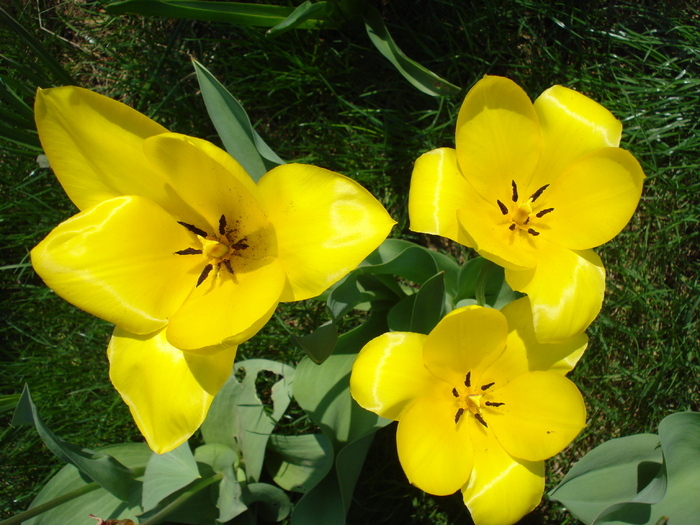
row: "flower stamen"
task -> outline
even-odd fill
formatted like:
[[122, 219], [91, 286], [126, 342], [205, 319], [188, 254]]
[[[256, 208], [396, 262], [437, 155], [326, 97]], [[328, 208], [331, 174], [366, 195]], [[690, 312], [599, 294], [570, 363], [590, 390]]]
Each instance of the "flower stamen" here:
[[497, 200], [497, 203], [503, 215], [507, 215], [508, 213], [508, 209], [504, 203], [503, 203], [499, 200]]
[[181, 221], [177, 221], [177, 222], [196, 235], [202, 236], [203, 237], [207, 237], [207, 233], [193, 225]]
[[203, 269], [197, 281], [196, 285], [197, 287], [201, 285], [206, 279], [213, 268], [213, 264], [207, 264]]
[[453, 396], [455, 397], [459, 397], [459, 394], [456, 388], [453, 388], [452, 391]]
[[467, 388], [471, 387], [471, 371], [469, 371], [466, 375], [464, 383]]
[[482, 391], [485, 391], [490, 388], [496, 383], [494, 382], [493, 382], [483, 385], [480, 387]]
[[518, 200], [518, 192], [516, 182], [513, 180], [511, 181], [512, 185], [512, 200], [513, 202], [517, 202]]
[[475, 419], [485, 427], [488, 428], [488, 425], [481, 414], [479, 413], [475, 413], [474, 415]]
[[456, 413], [455, 418], [455, 424], [458, 423], [461, 417], [465, 410], [463, 409], [465, 408], [459, 408]]
[[548, 183], [537, 190], [530, 198], [530, 202], [535, 202], [544, 191], [549, 185]]
[[536, 217], [540, 218], [549, 213], [555, 210], [553, 209], [555, 208], [548, 208], [543, 210], [542, 210], [536, 214]]

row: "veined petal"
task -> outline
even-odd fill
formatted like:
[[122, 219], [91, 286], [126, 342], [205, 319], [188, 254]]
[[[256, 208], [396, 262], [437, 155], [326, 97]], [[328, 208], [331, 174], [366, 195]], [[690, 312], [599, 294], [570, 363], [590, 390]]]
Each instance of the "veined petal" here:
[[464, 235], [470, 241], [467, 245], [473, 247], [480, 255], [505, 268], [520, 270], [534, 267], [538, 258], [537, 251], [540, 243], [534, 236], [520, 229], [510, 230], [512, 223], [508, 217], [500, 210], [497, 199], [487, 201], [473, 189], [465, 193], [462, 207], [457, 210], [457, 220], [462, 229]]
[[397, 446], [400, 463], [410, 482], [425, 492], [437, 495], [449, 495], [460, 489], [466, 482], [469, 477], [474, 460], [471, 441], [469, 434], [473, 426], [473, 418], [464, 418], [459, 424], [455, 423], [456, 408], [448, 398], [417, 398], [406, 407], [400, 418], [397, 431]]
[[[224, 152], [205, 141], [174, 133], [167, 133], [150, 138], [143, 143], [146, 156], [168, 185], [164, 190], [161, 205], [174, 216], [211, 234], [218, 232], [220, 216], [225, 215], [229, 227], [235, 227], [240, 238], [266, 231], [267, 219], [260, 203], [257, 189], [250, 178], [239, 164]], [[265, 255], [274, 255], [274, 241], [269, 233], [261, 242], [273, 250]]]
[[505, 276], [508, 283], [513, 289], [528, 294], [531, 303], [536, 336], [539, 341], [544, 342], [564, 341], [585, 330], [595, 318], [601, 309], [605, 287], [605, 270], [599, 256], [591, 250], [573, 251], [543, 241], [540, 245], [541, 257], [536, 268], [531, 270], [517, 271], [506, 269]]
[[222, 266], [217, 271], [213, 270], [200, 286], [196, 287], [194, 291], [179, 310], [171, 317], [167, 329], [167, 338], [169, 343], [180, 349], [195, 351], [201, 349], [208, 353], [208, 347], [222, 344], [228, 346], [239, 344], [251, 337], [268, 321], [278, 303], [285, 281], [283, 270], [278, 260], [273, 257], [266, 257], [258, 260], [238, 258], [233, 275]]
[[542, 233], [552, 242], [574, 250], [590, 249], [609, 241], [623, 229], [632, 216], [639, 202], [642, 190], [642, 184], [645, 177], [641, 167], [634, 157], [628, 151], [618, 148], [603, 148], [584, 156], [568, 167], [566, 171], [548, 190], [547, 200], [555, 210], [547, 215], [548, 231]]
[[540, 157], [541, 142], [538, 118], [533, 105], [526, 93], [510, 79], [494, 76], [484, 76], [468, 93], [459, 112], [456, 131], [456, 147], [461, 173], [488, 202], [510, 198], [511, 181], [515, 180], [523, 189], [528, 188]]
[[197, 276], [198, 258], [176, 255], [176, 251], [186, 249], [191, 244], [191, 235], [158, 205], [142, 197], [126, 196], [106, 200], [82, 212], [57, 226], [43, 241], [32, 250], [32, 264], [47, 285], [67, 301], [92, 314], [134, 333], [150, 333], [164, 326], [168, 319], [183, 303], [194, 286]]
[[143, 153], [142, 145], [144, 140], [151, 136], [167, 132], [165, 128], [133, 109], [121, 103], [88, 90], [72, 86], [38, 90], [35, 105], [35, 118], [41, 142], [56, 175], [69, 197], [80, 210], [85, 209], [113, 197], [124, 195], [138, 195], [150, 197], [159, 193], [163, 182], [147, 161]]
[[163, 330], [144, 336], [133, 335], [117, 328], [109, 344], [108, 353], [110, 364], [110, 379], [130, 409], [135, 421], [153, 451], [160, 454], [170, 451], [184, 442], [197, 430], [204, 420], [214, 396], [223, 385], [231, 373], [237, 347], [227, 348], [213, 354], [204, 356], [181, 351], [168, 343]]
[[524, 460], [517, 460], [508, 454], [487, 429], [478, 429], [472, 435], [474, 450], [474, 464], [468, 484], [462, 488], [464, 503], [468, 508], [475, 525], [499, 525], [515, 523], [535, 508], [541, 500], [545, 486], [543, 461], [532, 462]]
[[288, 282], [281, 301], [297, 301], [317, 296], [352, 270], [384, 240], [395, 223], [380, 203], [364, 188], [352, 180], [339, 174], [314, 166], [298, 164], [286, 164], [274, 168], [260, 179], [258, 184], [264, 209], [277, 234], [278, 256], [284, 268]]
[[505, 317], [497, 310], [475, 306], [467, 306], [453, 311], [443, 318], [427, 337], [424, 345], [423, 358], [425, 365], [433, 374], [453, 386], [464, 384], [466, 373], [471, 372], [475, 383], [479, 381], [480, 374], [501, 354], [505, 346], [508, 328]]
[[468, 199], [466, 193], [473, 190], [458, 170], [456, 150], [449, 148], [441, 148], [429, 152], [418, 158], [415, 164], [411, 179], [408, 205], [411, 230], [419, 232], [440, 235], [466, 246], [470, 246], [470, 240], [462, 231], [457, 220], [457, 209], [465, 206]]
[[580, 157], [600, 148], [619, 146], [622, 128], [622, 124], [605, 108], [591, 99], [569, 88], [556, 85], [543, 92], [535, 101], [534, 106], [540, 121], [543, 145], [542, 156], [537, 170], [540, 184], [554, 183], [566, 168], [566, 167]]
[[507, 339], [506, 349], [497, 361], [495, 361], [484, 376], [498, 379], [498, 384], [502, 385], [528, 371], [553, 371], [563, 375], [571, 371], [587, 347], [588, 338], [585, 333], [576, 334], [572, 338], [556, 343], [540, 343], [535, 335], [531, 305], [528, 297], [523, 297], [505, 306], [501, 311], [507, 320], [509, 333]]
[[415, 333], [388, 332], [372, 340], [363, 347], [354, 363], [350, 380], [350, 390], [353, 397], [362, 407], [383, 417], [397, 420], [404, 408], [417, 397], [439, 395], [439, 390], [448, 391], [452, 388], [429, 372], [423, 362], [423, 345], [427, 336]]
[[585, 426], [586, 411], [582, 395], [574, 383], [558, 373], [536, 371], [523, 374], [501, 387], [493, 389], [483, 398], [504, 404], [496, 409], [489, 411], [488, 417], [489, 427], [505, 450], [513, 456], [531, 461], [543, 460], [555, 455], [568, 445]]

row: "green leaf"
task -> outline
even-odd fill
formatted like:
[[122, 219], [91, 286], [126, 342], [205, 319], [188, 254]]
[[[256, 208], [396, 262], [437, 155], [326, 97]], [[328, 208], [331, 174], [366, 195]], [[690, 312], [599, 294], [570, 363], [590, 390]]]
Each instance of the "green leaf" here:
[[301, 337], [293, 335], [294, 341], [305, 350], [309, 358], [313, 360], [316, 364], [320, 364], [330, 356], [334, 349], [337, 342], [339, 333], [336, 324], [330, 321], [320, 326], [312, 333]]
[[458, 278], [458, 292], [454, 300], [456, 301], [455, 308], [475, 304], [482, 304], [498, 309], [523, 296], [524, 294], [512, 290], [505, 280], [505, 274], [503, 268], [481, 257], [477, 257], [470, 260], [461, 267]]
[[[252, 483], [258, 480], [262, 469], [267, 442], [277, 422], [285, 412], [291, 400], [291, 389], [295, 374], [294, 368], [278, 362], [260, 359], [252, 359], [237, 363], [234, 368], [234, 372], [216, 396], [211, 406], [206, 419], [201, 428], [204, 441], [208, 444], [217, 443], [225, 445], [234, 450], [240, 449], [244, 460], [247, 480]], [[273, 404], [273, 411], [271, 416], [266, 413], [264, 405], [257, 396], [255, 381], [261, 371], [269, 371], [282, 377], [272, 386], [271, 397]], [[245, 370], [245, 378], [240, 382], [236, 379], [235, 373]]]
[[[24, 521], [25, 525], [54, 525], [59, 524], [82, 525], [95, 525], [95, 520], [89, 517], [91, 513], [104, 519], [133, 519], [142, 511], [140, 482], [135, 482], [128, 499], [122, 500], [104, 489], [99, 487], [31, 519]], [[34, 508], [77, 490], [88, 488], [91, 482], [85, 478], [77, 468], [72, 465], [66, 465], [46, 484], [29, 507]], [[97, 451], [114, 458], [136, 472], [143, 472], [150, 457], [154, 455], [147, 445], [142, 443], [111, 445]]]
[[311, 434], [287, 436], [273, 434], [270, 438], [266, 458], [266, 467], [275, 482], [284, 489], [303, 493], [307, 492], [328, 474], [333, 464], [333, 450], [330, 441], [322, 434]]
[[136, 484], [134, 480], [132, 471], [112, 456], [73, 445], [56, 436], [44, 425], [32, 400], [26, 384], [11, 422], [13, 426], [28, 424], [33, 424], [42, 440], [46, 445], [58, 458], [67, 463], [76, 466], [80, 471], [116, 497], [125, 501], [130, 499]]
[[411, 314], [410, 331], [423, 334], [429, 334], [432, 330], [442, 318], [445, 312], [445, 294], [444, 273], [440, 272], [424, 283], [415, 295], [416, 297]]
[[332, 11], [333, 7], [329, 2], [323, 1], [314, 4], [308, 0], [296, 8], [286, 19], [267, 31], [267, 35], [272, 36], [277, 36], [292, 29], [300, 28], [306, 21], [312, 21], [325, 20]]
[[238, 453], [227, 446], [215, 443], [201, 446], [196, 449], [194, 456], [197, 461], [211, 466], [214, 472], [222, 474], [223, 478], [219, 486], [219, 492], [216, 506], [219, 510], [219, 516], [217, 521], [224, 523], [229, 521], [246, 511], [247, 507], [242, 498], [242, 488], [237, 479], [236, 473], [239, 467], [240, 461]]
[[450, 83], [408, 57], [395, 44], [382, 20], [380, 13], [372, 6], [368, 5], [363, 16], [366, 30], [372, 42], [382, 55], [390, 61], [402, 75], [413, 85], [422, 92], [432, 96], [455, 95], [461, 93], [461, 88]]
[[187, 442], [165, 454], [154, 454], [149, 461], [146, 470], [143, 481], [143, 494], [142, 505], [145, 511], [153, 509], [160, 502], [168, 496], [186, 486], [196, 479], [201, 477], [194, 457]]
[[563, 503], [576, 516], [587, 524], [617, 524], [654, 525], [667, 519], [669, 524], [694, 524], [700, 514], [700, 499], [696, 498], [700, 491], [700, 413], [682, 412], [667, 416], [659, 425], [659, 436], [645, 434], [612, 440], [601, 445], [589, 453], [576, 464], [558, 487], [550, 493], [550, 497]]
[[257, 502], [256, 514], [262, 522], [277, 522], [281, 521], [287, 517], [291, 510], [291, 503], [288, 496], [279, 488], [265, 483], [251, 483], [243, 488], [243, 498], [246, 504], [250, 507]]
[[240, 104], [226, 89], [205, 67], [193, 59], [193, 64], [208, 113], [228, 153], [241, 164], [246, 171], [256, 182], [268, 171], [274, 167], [284, 163], [263, 140], [253, 128], [249, 118]]
[[[111, 14], [135, 14], [162, 17], [168, 17], [215, 22], [224, 22], [246, 26], [263, 27], [274, 27], [282, 22], [293, 13], [294, 8], [264, 4], [187, 0], [124, 0], [107, 5], [107, 12]], [[307, 28], [316, 27], [322, 20], [309, 19], [300, 24], [299, 28]]]

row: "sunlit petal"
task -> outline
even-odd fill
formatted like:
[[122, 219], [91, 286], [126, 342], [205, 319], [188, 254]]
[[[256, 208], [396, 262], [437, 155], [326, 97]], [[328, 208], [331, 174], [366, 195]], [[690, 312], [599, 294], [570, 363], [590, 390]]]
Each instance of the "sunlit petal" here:
[[504, 384], [514, 378], [528, 371], [552, 371], [565, 374], [572, 370], [586, 348], [588, 339], [585, 333], [580, 333], [562, 342], [554, 343], [540, 343], [535, 336], [531, 307], [529, 298], [523, 297], [505, 306], [501, 311], [506, 318], [508, 323], [507, 351], [493, 364], [484, 375], [498, 379], [500, 385]]
[[607, 242], [619, 233], [629, 221], [640, 199], [644, 174], [640, 165], [632, 155], [625, 150], [617, 148], [603, 148], [577, 160], [548, 190], [547, 201], [554, 209], [547, 217], [547, 231], [543, 231], [542, 235], [552, 242], [576, 250], [590, 249]]
[[275, 168], [263, 176], [258, 183], [264, 209], [277, 234], [278, 255], [288, 279], [288, 285], [280, 301], [297, 301], [317, 296], [352, 270], [386, 238], [394, 223], [381, 204], [364, 188], [349, 178], [315, 166], [296, 164], [285, 164]]
[[475, 421], [471, 418], [465, 418], [456, 425], [455, 420], [456, 407], [448, 399], [423, 397], [414, 401], [402, 412], [397, 431], [397, 446], [400, 463], [410, 482], [424, 491], [436, 495], [449, 495], [460, 489], [466, 482], [471, 471], [474, 459], [471, 440], [469, 434]]
[[423, 363], [423, 345], [427, 336], [414, 333], [388, 332], [378, 337], [366, 344], [360, 352], [353, 366], [350, 382], [351, 395], [362, 407], [383, 417], [396, 420], [407, 405], [417, 397], [437, 395], [439, 390], [448, 391], [452, 388], [431, 374]]
[[510, 79], [494, 76], [485, 76], [469, 91], [460, 110], [456, 131], [456, 147], [460, 168], [464, 176], [487, 201], [499, 199], [505, 202], [510, 196], [511, 181], [515, 180], [525, 189], [529, 189], [531, 180], [540, 157], [541, 143], [538, 118], [533, 105], [526, 93]]
[[149, 197], [160, 193], [163, 182], [147, 161], [143, 153], [142, 145], [145, 138], [168, 131], [160, 125], [133, 109], [121, 103], [88, 90], [72, 86], [38, 90], [35, 105], [35, 118], [41, 142], [56, 175], [68, 195], [79, 209], [85, 209], [110, 198], [125, 195], [139, 195]]
[[148, 199], [130, 196], [110, 199], [84, 211], [57, 226], [32, 252], [32, 264], [47, 285], [68, 301], [82, 309], [134, 333], [150, 333], [165, 325], [168, 319], [183, 303], [194, 286], [197, 276], [197, 268], [201, 263], [200, 256], [182, 256], [174, 253], [190, 246], [192, 235], [161, 208]]
[[240, 238], [266, 229], [267, 219], [260, 205], [256, 188], [241, 166], [224, 152], [205, 141], [178, 134], [169, 133], [152, 137], [144, 142], [144, 150], [148, 159], [159, 172], [168, 185], [163, 195], [163, 207], [180, 220], [194, 225], [210, 234], [218, 232], [220, 217], [224, 215], [230, 228], [236, 228]]
[[448, 238], [470, 247], [469, 237], [465, 236], [457, 221], [457, 209], [466, 205], [467, 198], [466, 192], [473, 191], [458, 169], [456, 151], [450, 148], [441, 148], [429, 152], [418, 158], [415, 164], [411, 179], [408, 204], [410, 227], [413, 231], [438, 235]]
[[489, 425], [499, 442], [508, 453], [516, 457], [533, 461], [544, 460], [558, 453], [572, 441], [585, 426], [586, 412], [582, 396], [575, 384], [561, 374], [535, 371], [524, 374], [514, 379], [502, 387], [494, 387], [484, 399], [504, 404], [489, 411], [487, 419]]
[[554, 182], [563, 173], [567, 166], [580, 157], [600, 148], [619, 146], [622, 128], [622, 124], [604, 107], [584, 95], [566, 87], [555, 85], [542, 93], [533, 103], [539, 119], [543, 144], [543, 150], [537, 172], [542, 184]]
[[472, 435], [474, 450], [474, 464], [468, 484], [462, 489], [464, 501], [469, 510], [474, 523], [478, 525], [499, 525], [516, 523], [524, 516], [533, 510], [540, 503], [544, 490], [544, 461], [531, 462], [524, 460], [517, 460], [508, 454], [487, 429], [477, 429]]
[[511, 287], [528, 295], [531, 303], [537, 339], [543, 342], [563, 341], [585, 330], [595, 318], [601, 309], [605, 287], [605, 271], [600, 257], [591, 250], [572, 251], [543, 241], [540, 246], [541, 257], [536, 268], [532, 270], [518, 271], [506, 269], [506, 280]]
[[453, 386], [464, 384], [466, 373], [471, 372], [475, 381], [479, 381], [479, 375], [500, 355], [504, 348], [508, 329], [505, 318], [499, 311], [475, 306], [467, 306], [451, 312], [441, 320], [428, 336], [425, 342], [423, 356], [426, 367], [435, 375]]
[[[266, 257], [260, 260], [237, 258], [233, 262], [234, 273], [230, 274], [223, 265], [218, 270], [213, 270], [171, 318], [167, 330], [167, 338], [170, 343], [181, 349], [194, 350], [219, 344], [236, 345], [249, 338], [267, 322], [275, 309], [285, 282], [284, 274], [278, 259], [271, 257]], [[255, 330], [252, 334], [251, 327]]]
[[164, 330], [145, 336], [137, 336], [116, 328], [107, 352], [110, 362], [110, 379], [129, 407], [136, 423], [152, 449], [161, 454], [172, 450], [188, 439], [202, 424], [214, 396], [225, 382], [231, 373], [237, 347], [223, 349], [219, 352], [204, 356], [184, 352], [170, 345], [165, 338]]

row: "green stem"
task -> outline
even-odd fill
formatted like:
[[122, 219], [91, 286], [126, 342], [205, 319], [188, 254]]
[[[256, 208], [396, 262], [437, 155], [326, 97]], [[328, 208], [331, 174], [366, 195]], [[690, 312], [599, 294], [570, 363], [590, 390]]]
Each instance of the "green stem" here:
[[167, 516], [173, 512], [195, 494], [212, 484], [219, 481], [224, 477], [222, 472], [211, 477], [203, 479], [198, 482], [181, 494], [168, 505], [145, 521], [141, 522], [141, 525], [155, 525], [161, 523]]
[[483, 259], [483, 263], [480, 270], [477, 280], [475, 291], [475, 298], [479, 306], [485, 306], [486, 302], [485, 291], [487, 280], [491, 272], [496, 265], [487, 259]]
[[1, 522], [0, 525], [17, 525], [31, 518], [47, 511], [57, 506], [100, 488], [99, 484], [95, 482], [92, 482], [80, 488], [64, 494], [52, 500], [29, 509]]

